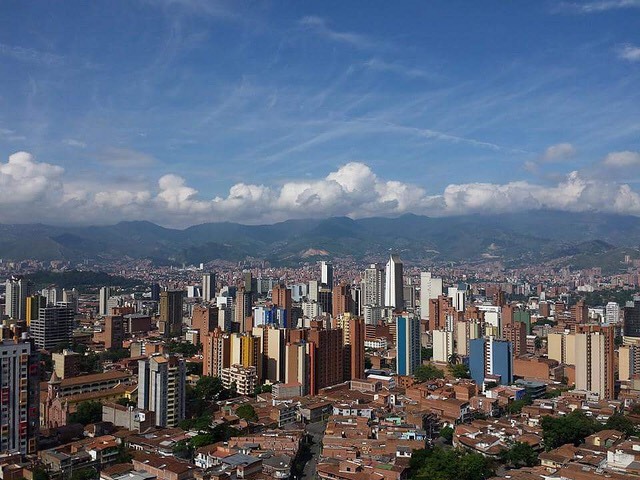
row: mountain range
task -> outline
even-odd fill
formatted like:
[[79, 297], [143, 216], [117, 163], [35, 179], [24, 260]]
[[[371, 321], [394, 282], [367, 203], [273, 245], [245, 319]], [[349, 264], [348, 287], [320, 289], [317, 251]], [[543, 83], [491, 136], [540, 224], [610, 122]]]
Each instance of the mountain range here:
[[106, 261], [117, 257], [148, 258], [159, 264], [208, 262], [217, 259], [240, 261], [249, 258], [268, 260], [275, 264], [293, 264], [325, 258], [352, 258], [358, 261], [383, 260], [391, 250], [410, 263], [427, 264], [454, 262], [484, 262], [496, 259], [513, 266], [549, 262], [583, 267], [598, 266], [614, 271], [621, 268], [624, 255], [640, 259], [640, 217], [598, 213], [573, 213], [556, 211], [537, 210], [528, 212], [434, 218], [409, 214], [394, 218], [377, 217], [358, 219], [343, 217], [320, 219], [291, 220], [269, 225], [246, 225], [226, 222], [201, 224], [184, 229], [167, 228], [145, 221], [122, 222], [109, 226], [52, 226], [40, 224], [0, 225], [0, 259], [81, 260]]

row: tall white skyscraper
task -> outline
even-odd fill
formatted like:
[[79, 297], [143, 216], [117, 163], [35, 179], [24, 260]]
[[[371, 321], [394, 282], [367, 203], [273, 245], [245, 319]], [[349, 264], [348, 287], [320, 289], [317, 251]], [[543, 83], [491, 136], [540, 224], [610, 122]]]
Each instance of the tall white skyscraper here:
[[215, 273], [204, 273], [202, 281], [202, 298], [204, 302], [210, 302], [216, 295], [216, 277]]
[[402, 310], [404, 306], [403, 277], [403, 263], [398, 255], [392, 254], [386, 265], [385, 274], [385, 307], [392, 307], [396, 310]]
[[104, 316], [109, 315], [108, 306], [108, 301], [111, 295], [111, 287], [105, 286], [100, 289], [99, 296], [99, 315]]
[[325, 284], [328, 288], [332, 290], [334, 285], [333, 274], [333, 267], [330, 262], [322, 261], [321, 264], [321, 283]]
[[441, 278], [433, 277], [432, 276], [431, 272], [421, 272], [420, 307], [422, 319], [429, 319], [429, 299], [436, 299], [443, 294], [443, 286]]
[[383, 306], [385, 299], [384, 293], [385, 291], [385, 268], [380, 264], [371, 264], [369, 268], [365, 269], [361, 285], [361, 306], [369, 305], [373, 307]]
[[32, 294], [31, 289], [31, 284], [26, 280], [19, 276], [13, 276], [6, 281], [5, 287], [5, 312], [10, 318], [22, 320], [26, 320], [26, 298]]
[[156, 425], [160, 427], [174, 427], [185, 418], [185, 402], [186, 370], [184, 358], [168, 355], [156, 354], [147, 359], [139, 361], [138, 408], [145, 409], [155, 412]]

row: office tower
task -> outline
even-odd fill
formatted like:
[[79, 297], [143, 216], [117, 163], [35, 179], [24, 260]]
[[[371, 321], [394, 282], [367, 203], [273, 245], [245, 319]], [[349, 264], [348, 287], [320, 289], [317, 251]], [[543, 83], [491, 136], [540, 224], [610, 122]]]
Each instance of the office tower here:
[[310, 350], [310, 394], [315, 395], [320, 389], [343, 382], [344, 369], [343, 366], [343, 335], [340, 329], [325, 330], [319, 322], [313, 322], [308, 332], [308, 341], [311, 345]]
[[318, 301], [318, 294], [320, 286], [317, 280], [310, 280], [308, 286], [308, 292], [307, 296], [309, 301]]
[[218, 309], [218, 327], [225, 332], [231, 333], [233, 330], [232, 323], [233, 325], [233, 315], [232, 308], [225, 304], [219, 304]]
[[386, 265], [385, 274], [385, 306], [394, 308], [396, 310], [402, 310], [404, 306], [403, 289], [403, 264], [398, 255], [392, 254]]
[[555, 360], [564, 365], [576, 365], [575, 347], [575, 335], [569, 333], [569, 331], [564, 331], [566, 332], [552, 333], [548, 334], [547, 339], [548, 358], [551, 360]]
[[502, 336], [505, 340], [512, 342], [514, 356], [517, 357], [527, 353], [527, 347], [526, 342], [527, 332], [526, 325], [522, 322], [514, 322], [512, 325], [503, 327]]
[[100, 289], [99, 294], [99, 309], [98, 314], [102, 316], [106, 316], [110, 313], [108, 309], [108, 301], [111, 296], [111, 287], [105, 286]]
[[222, 369], [230, 366], [230, 356], [231, 348], [230, 335], [219, 328], [215, 328], [206, 335], [202, 336], [203, 352], [203, 375], [210, 376], [220, 377], [222, 373]]
[[327, 288], [326, 289], [324, 286], [319, 289], [317, 297], [318, 297], [318, 302], [321, 306], [323, 312], [333, 315], [333, 309], [332, 290]]
[[464, 311], [466, 307], [466, 303], [468, 292], [468, 285], [464, 284], [459, 284], [456, 286], [447, 288], [447, 295], [452, 301], [453, 306], [458, 311]]
[[292, 294], [291, 290], [287, 288], [284, 284], [273, 286], [272, 291], [272, 302], [275, 306], [279, 308], [284, 309], [285, 315], [284, 322], [280, 322], [279, 325], [284, 328], [290, 328], [289, 321], [292, 315], [292, 309], [293, 303], [292, 298]]
[[619, 347], [619, 380], [624, 382], [630, 380], [636, 376], [640, 375], [640, 338], [626, 337], [624, 344]]
[[60, 289], [54, 285], [49, 287], [41, 290], [41, 295], [45, 297], [48, 305], [54, 305], [57, 303], [62, 301], [62, 293]]
[[11, 276], [11, 278], [7, 279], [5, 285], [5, 313], [10, 318], [18, 320], [26, 320], [26, 299], [32, 294], [33, 284], [20, 276]]
[[511, 342], [504, 340], [498, 340], [491, 336], [482, 338], [474, 339], [469, 342], [469, 368], [471, 376], [477, 385], [483, 385], [486, 379], [488, 384], [492, 382], [503, 385], [510, 385], [513, 381], [513, 359]]
[[162, 291], [160, 295], [160, 313], [158, 322], [159, 330], [161, 334], [168, 337], [177, 336], [181, 334], [182, 330], [183, 303], [184, 292], [181, 290], [169, 290], [167, 291]]
[[361, 284], [361, 306], [369, 305], [375, 307], [384, 306], [385, 298], [385, 269], [384, 265], [378, 264], [371, 264], [370, 267], [364, 270], [363, 278]]
[[155, 412], [156, 426], [163, 427], [174, 427], [185, 418], [185, 404], [186, 370], [184, 359], [171, 355], [156, 354], [138, 362], [139, 373], [138, 392], [138, 408]]
[[640, 296], [635, 296], [632, 302], [627, 302], [624, 308], [624, 336], [635, 337], [640, 337]]
[[31, 321], [29, 328], [31, 335], [35, 342], [36, 347], [42, 349], [51, 350], [57, 347], [61, 344], [66, 344], [70, 342], [72, 338], [74, 322], [74, 314], [72, 309], [63, 304], [60, 305], [43, 307], [39, 309], [38, 318]]
[[204, 302], [209, 302], [216, 297], [216, 277], [215, 273], [204, 273], [202, 280], [202, 298]]
[[332, 308], [331, 312], [334, 317], [347, 313], [353, 313], [353, 303], [350, 290], [350, 285], [343, 283], [334, 287], [332, 293]]
[[161, 288], [159, 284], [155, 283], [151, 285], [151, 300], [157, 302], [159, 302], [160, 298]]
[[254, 295], [257, 293], [257, 279], [253, 277], [251, 271], [246, 270], [243, 272], [244, 280], [244, 285], [245, 291]]
[[454, 353], [454, 336], [453, 331], [441, 330], [436, 330], [432, 332], [433, 360], [437, 362], [448, 362]]
[[206, 305], [194, 305], [192, 313], [191, 327], [198, 330], [201, 338], [203, 337], [218, 326], [219, 312], [218, 308], [216, 306]]
[[420, 325], [420, 320], [412, 314], [404, 314], [401, 316], [396, 317], [396, 323], [395, 327], [396, 337], [396, 371], [398, 375], [412, 375], [421, 362]]
[[456, 323], [456, 353], [460, 356], [468, 356], [469, 352], [469, 342], [474, 339], [482, 337], [482, 323], [477, 320], [458, 320]]
[[32, 341], [28, 339], [25, 332], [20, 340], [16, 339], [0, 339], [0, 423], [2, 430], [0, 437], [0, 452], [18, 452], [22, 454], [35, 454], [37, 449], [37, 438], [39, 430], [39, 358]]
[[583, 390], [598, 394], [600, 399], [615, 399], [615, 364], [614, 326], [586, 325], [576, 325], [575, 346], [576, 367], [575, 371], [576, 379], [575, 387], [579, 390]]
[[122, 344], [125, 337], [124, 332], [124, 318], [119, 315], [109, 315], [104, 318], [104, 332], [103, 339], [105, 348], [110, 349], [114, 348], [118, 349], [122, 348]]
[[263, 346], [262, 353], [263, 357], [265, 378], [272, 382], [280, 382], [284, 381], [285, 375], [285, 367], [284, 362], [286, 338], [286, 330], [280, 328], [268, 327], [263, 329], [261, 337], [263, 341]]
[[330, 262], [322, 261], [321, 264], [321, 283], [326, 286], [327, 289], [332, 290], [334, 286], [334, 279], [333, 266]]
[[420, 304], [421, 318], [429, 321], [429, 303], [431, 299], [436, 299], [443, 294], [443, 286], [441, 278], [433, 277], [432, 276], [431, 272], [422, 272], [420, 278]]
[[47, 307], [47, 302], [45, 297], [41, 295], [33, 295], [26, 298], [26, 314], [25, 314], [27, 325], [28, 327], [32, 321], [38, 318], [40, 308]]
[[234, 332], [245, 332], [246, 319], [252, 315], [253, 297], [251, 291], [247, 291], [244, 287], [240, 287], [236, 293], [235, 310], [235, 317], [234, 322], [235, 324], [232, 328]]
[[611, 325], [617, 324], [619, 320], [620, 316], [620, 306], [615, 302], [608, 302], [605, 308], [605, 316], [604, 323]]

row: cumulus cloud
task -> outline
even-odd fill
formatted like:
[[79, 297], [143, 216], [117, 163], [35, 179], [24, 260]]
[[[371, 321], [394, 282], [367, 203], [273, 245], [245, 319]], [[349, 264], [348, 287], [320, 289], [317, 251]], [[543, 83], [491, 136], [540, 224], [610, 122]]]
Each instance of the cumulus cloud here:
[[543, 161], [549, 162], [563, 160], [571, 157], [577, 152], [571, 143], [561, 143], [559, 144], [553, 145], [547, 148], [542, 158]]
[[[542, 185], [520, 180], [504, 184], [486, 183], [450, 184], [442, 192], [431, 195], [419, 185], [379, 177], [367, 164], [359, 162], [348, 163], [320, 178], [312, 180], [292, 180], [278, 186], [241, 183], [231, 186], [227, 195], [206, 199], [181, 176], [174, 174], [165, 175], [146, 187], [135, 187], [126, 183], [110, 184], [106, 182], [92, 185], [68, 178], [62, 167], [37, 161], [30, 153], [19, 152], [10, 156], [7, 163], [0, 163], [0, 222], [7, 223], [28, 221], [50, 223], [112, 223], [122, 220], [147, 219], [167, 226], [182, 226], [209, 221], [236, 221], [242, 223], [274, 222], [288, 219], [345, 215], [353, 217], [394, 216], [406, 213], [424, 214], [434, 216], [521, 211], [544, 208], [571, 211], [597, 211], [640, 215], [640, 195], [628, 185], [588, 178], [574, 171], [555, 185]], [[613, 152], [603, 162], [609, 166], [640, 166], [640, 154], [633, 152]]]
[[629, 44], [625, 44], [619, 48], [618, 54], [620, 58], [632, 62], [636, 62], [640, 61], [640, 47], [633, 45]]
[[626, 151], [621, 151], [619, 152], [613, 152], [608, 154], [604, 159], [603, 164], [608, 167], [621, 168], [637, 166], [640, 166], [640, 152]]

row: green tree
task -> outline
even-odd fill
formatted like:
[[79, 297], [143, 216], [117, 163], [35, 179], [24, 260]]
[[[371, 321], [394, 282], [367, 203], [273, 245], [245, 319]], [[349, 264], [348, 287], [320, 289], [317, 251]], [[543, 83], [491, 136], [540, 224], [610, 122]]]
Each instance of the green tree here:
[[33, 480], [48, 480], [51, 478], [50, 477], [47, 471], [42, 467], [36, 467], [32, 470], [33, 476]]
[[431, 450], [427, 449], [414, 451], [410, 464], [412, 471], [411, 478], [419, 480], [485, 480], [495, 474], [492, 461], [477, 453], [470, 453], [457, 449], [444, 449], [439, 446]]
[[609, 418], [605, 424], [604, 429], [611, 429], [619, 431], [623, 433], [627, 436], [632, 436], [637, 434], [638, 430], [635, 424], [627, 417], [623, 415], [619, 414], [614, 414]]
[[85, 425], [101, 421], [102, 419], [102, 404], [97, 401], [86, 401], [78, 404], [77, 411], [73, 413], [69, 416], [69, 423], [78, 423]]
[[248, 421], [254, 421], [258, 419], [257, 415], [253, 406], [248, 403], [244, 403], [246, 404], [241, 405], [237, 408], [235, 412], [237, 416]]
[[433, 357], [433, 348], [421, 347], [421, 359], [424, 360], [431, 360]]
[[180, 440], [173, 445], [172, 451], [174, 455], [178, 458], [189, 460], [193, 459], [193, 449], [190, 444], [187, 440]]
[[96, 470], [92, 467], [82, 468], [73, 471], [72, 476], [71, 474], [70, 480], [90, 480], [98, 478], [98, 474]]
[[546, 450], [550, 450], [565, 444], [570, 443], [577, 446], [588, 436], [594, 433], [603, 427], [598, 421], [586, 416], [582, 411], [576, 410], [563, 417], [554, 417], [546, 416], [542, 418], [541, 423], [543, 431], [543, 438]]
[[454, 430], [453, 428], [449, 426], [444, 426], [440, 431], [439, 435], [446, 440], [447, 443], [451, 444], [453, 439], [454, 434]]
[[536, 350], [540, 350], [541, 349], [543, 344], [542, 339], [542, 338], [536, 336], [535, 340], [534, 341], [534, 347]]
[[505, 464], [515, 468], [519, 468], [525, 466], [530, 467], [538, 464], [538, 453], [529, 444], [522, 442], [515, 442], [511, 447], [511, 448], [503, 450], [500, 454], [500, 460]]
[[428, 380], [440, 378], [444, 378], [444, 372], [431, 364], [421, 365], [416, 368], [414, 372], [414, 376], [418, 382], [423, 382]]
[[469, 368], [466, 364], [460, 363], [456, 364], [450, 364], [448, 367], [449, 372], [453, 377], [457, 378], [466, 379], [471, 378]]

